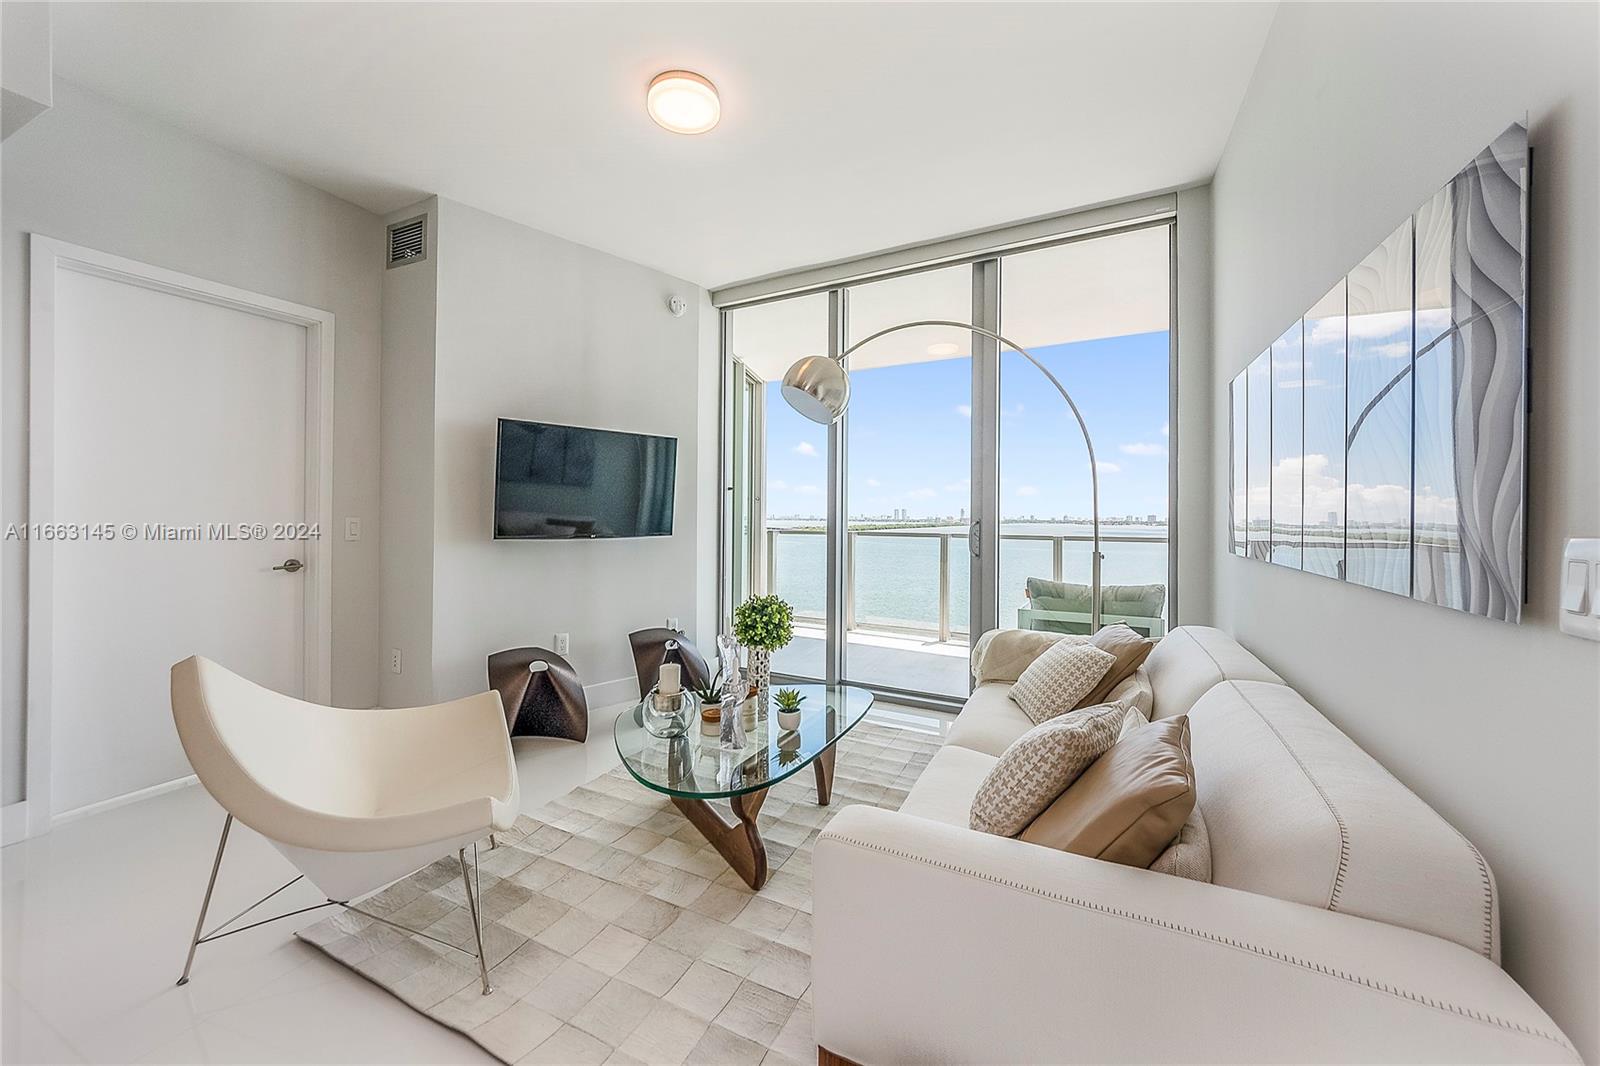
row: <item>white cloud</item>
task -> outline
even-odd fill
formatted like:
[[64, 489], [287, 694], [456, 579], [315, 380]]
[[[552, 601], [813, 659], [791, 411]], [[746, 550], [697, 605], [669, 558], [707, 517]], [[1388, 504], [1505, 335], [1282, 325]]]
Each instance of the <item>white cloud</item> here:
[[797, 485], [793, 490], [796, 494], [810, 496], [820, 494], [821, 490], [820, 487], [814, 484]]
[[1135, 442], [1120, 445], [1119, 450], [1125, 454], [1135, 456], [1165, 456], [1167, 452], [1167, 447], [1159, 443]]
[[943, 486], [943, 490], [947, 493], [957, 493], [966, 494], [970, 489], [970, 480], [964, 479], [960, 481], [950, 483]]
[[936, 490], [924, 487], [910, 491], [906, 494], [908, 498], [917, 499], [923, 499], [935, 497], [937, 494]]
[[881, 483], [878, 479], [872, 478], [867, 478], [865, 484], [870, 488], [876, 488], [881, 487]]
[[972, 409], [970, 404], [958, 404], [955, 409], [960, 416], [966, 418], [970, 418], [972, 414]]
[[768, 491], [786, 491], [789, 487], [787, 482], [781, 479], [774, 479], [768, 482]]
[[1164, 423], [1161, 430], [1161, 435], [1164, 437], [1169, 437], [1170, 423]]
[[1015, 491], [1015, 495], [1022, 497], [1032, 497], [1039, 495], [1039, 489], [1031, 485], [1021, 485]]
[[793, 449], [794, 453], [802, 456], [811, 457], [816, 457], [819, 453], [815, 446], [808, 441], [800, 441]]
[[1122, 468], [1119, 464], [1113, 462], [1103, 461], [1097, 461], [1096, 466], [1098, 471], [1102, 473], [1120, 473]]

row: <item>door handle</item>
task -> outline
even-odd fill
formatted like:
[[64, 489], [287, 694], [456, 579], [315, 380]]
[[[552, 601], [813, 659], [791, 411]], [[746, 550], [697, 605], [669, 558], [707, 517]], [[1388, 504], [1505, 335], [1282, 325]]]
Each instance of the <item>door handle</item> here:
[[291, 558], [282, 563], [271, 568], [275, 571], [285, 571], [289, 573], [295, 573], [304, 568], [304, 564], [296, 558]]

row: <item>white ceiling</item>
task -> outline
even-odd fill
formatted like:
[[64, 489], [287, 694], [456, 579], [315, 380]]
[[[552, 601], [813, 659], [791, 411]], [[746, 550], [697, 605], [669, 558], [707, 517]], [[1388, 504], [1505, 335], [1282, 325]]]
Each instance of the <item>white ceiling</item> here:
[[[505, 4], [89, 3], [53, 5], [56, 72], [382, 214], [436, 193], [709, 286], [1205, 180], [1214, 170], [1275, 10], [1272, 4]], [[657, 129], [643, 111], [644, 90], [653, 74], [677, 66], [696, 70], [718, 84], [723, 121], [708, 135], [686, 138]]]

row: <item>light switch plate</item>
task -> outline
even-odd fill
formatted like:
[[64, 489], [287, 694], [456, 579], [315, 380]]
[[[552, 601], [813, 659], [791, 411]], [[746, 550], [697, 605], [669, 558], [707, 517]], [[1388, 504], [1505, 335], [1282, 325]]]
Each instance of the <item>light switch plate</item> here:
[[345, 520], [345, 541], [358, 541], [361, 536], [361, 519], [358, 517], [347, 517]]
[[1574, 538], [1567, 541], [1559, 573], [1560, 586], [1556, 597], [1561, 632], [1595, 641], [1600, 641], [1600, 538]]

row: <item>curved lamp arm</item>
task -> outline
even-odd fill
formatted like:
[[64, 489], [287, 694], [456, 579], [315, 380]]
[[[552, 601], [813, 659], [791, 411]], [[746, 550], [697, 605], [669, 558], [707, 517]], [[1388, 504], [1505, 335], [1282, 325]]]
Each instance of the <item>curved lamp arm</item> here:
[[1040, 370], [1061, 395], [1069, 407], [1082, 434], [1088, 454], [1091, 478], [1093, 544], [1091, 566], [1092, 579], [1090, 633], [1099, 631], [1101, 618], [1101, 567], [1098, 468], [1092, 438], [1080, 410], [1068, 391], [1051, 371], [1027, 349], [996, 332], [973, 324], [950, 320], [927, 319], [904, 322], [877, 331], [845, 348], [836, 359], [842, 369], [852, 353], [878, 338], [907, 329], [932, 326], [956, 328], [984, 336], [1015, 351]]

